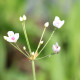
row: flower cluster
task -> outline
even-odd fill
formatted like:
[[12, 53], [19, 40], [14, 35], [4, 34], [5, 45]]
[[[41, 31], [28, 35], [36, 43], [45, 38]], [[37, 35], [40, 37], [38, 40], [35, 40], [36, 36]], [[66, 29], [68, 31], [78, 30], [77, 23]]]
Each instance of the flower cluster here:
[[[25, 28], [25, 22], [24, 21], [26, 20], [26, 16], [24, 14], [23, 17], [20, 17], [20, 20], [22, 22], [23, 25], [22, 26], [23, 26], [24, 35], [25, 35], [26, 41], [27, 42], [27, 45], [29, 50], [29, 52], [26, 51], [26, 47], [25, 46], [23, 46], [23, 50], [20, 49], [18, 45], [15, 45], [13, 43], [15, 43], [16, 44], [17, 41], [18, 41], [19, 38], [19, 33], [14, 33], [13, 31], [8, 31], [8, 33], [7, 34], [8, 36], [3, 36], [5, 40], [11, 43], [12, 46], [14, 46], [15, 48], [18, 49], [22, 54], [24, 54], [26, 57], [29, 58], [30, 60], [36, 60], [36, 57], [38, 57], [39, 55], [43, 50], [45, 48], [49, 41], [50, 41], [51, 38], [52, 38], [54, 31], [52, 33], [48, 40], [46, 43], [43, 47], [40, 52], [38, 51], [41, 45], [43, 44], [44, 41], [42, 40], [46, 29], [49, 26], [49, 22], [47, 22], [44, 24], [45, 27], [44, 28], [42, 35], [37, 48], [35, 52], [32, 52], [30, 46], [26, 30]], [[53, 26], [55, 26], [56, 28], [58, 28], [58, 29], [61, 28], [63, 25], [64, 24], [64, 20], [61, 21], [60, 18], [58, 16], [55, 17], [54, 21], [53, 21]], [[52, 46], [52, 49], [53, 49], [54, 53], [58, 53], [60, 51], [61, 48], [60, 48], [60, 46], [58, 45], [58, 43], [55, 44], [55, 45]], [[23, 50], [25, 50], [23, 51]], [[25, 51], [25, 53], [24, 52]], [[26, 53], [26, 54], [25, 54]], [[49, 56], [49, 55], [48, 55]]]

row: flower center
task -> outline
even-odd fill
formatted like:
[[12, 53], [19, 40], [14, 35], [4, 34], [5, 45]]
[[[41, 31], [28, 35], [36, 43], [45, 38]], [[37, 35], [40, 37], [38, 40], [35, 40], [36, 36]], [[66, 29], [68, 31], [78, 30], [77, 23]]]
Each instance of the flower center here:
[[58, 48], [58, 46], [55, 47]]
[[15, 40], [15, 37], [10, 38], [13, 40]]
[[59, 22], [57, 22], [57, 25], [59, 25]]

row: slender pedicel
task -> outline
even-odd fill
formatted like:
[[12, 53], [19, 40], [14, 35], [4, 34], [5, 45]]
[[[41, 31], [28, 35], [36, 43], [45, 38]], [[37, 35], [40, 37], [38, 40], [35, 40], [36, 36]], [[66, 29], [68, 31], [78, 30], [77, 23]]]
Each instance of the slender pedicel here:
[[29, 51], [30, 55], [31, 53], [31, 49], [28, 38], [25, 26], [25, 22], [24, 20], [22, 24], [24, 33], [26, 40]]
[[46, 26], [43, 31], [42, 35], [37, 48], [36, 52], [38, 52], [39, 47], [40, 49], [41, 42], [45, 32], [46, 28]]
[[40, 54], [44, 49], [47, 45], [51, 39], [56, 29], [55, 27], [55, 30], [54, 30], [46, 43], [38, 54], [39, 57]]
[[26, 47], [24, 46], [23, 45], [23, 49], [28, 56], [30, 57], [30, 54], [26, 51]]
[[37, 58], [34, 60], [38, 60], [51, 56], [51, 54], [49, 54], [45, 56], [40, 58]]
[[30, 55], [25, 49], [25, 53], [30, 57]]
[[49, 22], [47, 22], [44, 24], [45, 28], [44, 29], [41, 37], [37, 48], [36, 51], [37, 53], [38, 51], [38, 50], [43, 42], [42, 40], [46, 29], [49, 25]]
[[24, 55], [28, 58], [29, 58], [23, 51], [14, 45], [15, 44], [9, 43], [14, 47]]
[[[29, 59], [30, 56], [26, 50], [26, 47], [25, 50], [24, 50], [28, 57]], [[17, 44], [16, 43], [17, 48], [21, 50], [23, 52]]]

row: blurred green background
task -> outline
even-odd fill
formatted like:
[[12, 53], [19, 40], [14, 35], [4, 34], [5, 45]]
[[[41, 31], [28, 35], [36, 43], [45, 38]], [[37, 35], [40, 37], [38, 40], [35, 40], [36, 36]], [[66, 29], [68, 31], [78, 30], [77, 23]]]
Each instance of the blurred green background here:
[[62, 19], [60, 20], [65, 20], [65, 23], [61, 29], [57, 29], [53, 37], [40, 56], [41, 57], [53, 52], [52, 49], [52, 45], [58, 42], [61, 47], [61, 50], [59, 54], [51, 56], [49, 59], [49, 57], [47, 58], [35, 61], [36, 65], [36, 72], [37, 80], [80, 80], [80, 0], [0, 0], [0, 80], [33, 80], [32, 77], [32, 73], [31, 62], [27, 59], [18, 51], [7, 42], [3, 39], [3, 37], [8, 31], [12, 31], [20, 33], [20, 37], [17, 44], [22, 48], [24, 45], [26, 46], [25, 38], [23, 34], [21, 22], [19, 21], [19, 17], [24, 14], [27, 16], [26, 27], [27, 32], [29, 37], [30, 43], [33, 52], [34, 51], [35, 51], [37, 47], [40, 37], [44, 28], [44, 24], [47, 20], [48, 21], [50, 22], [50, 26], [47, 29], [43, 41], [44, 39], [44, 45], [54, 28], [52, 24], [53, 20], [54, 20], [55, 16], [58, 16]]

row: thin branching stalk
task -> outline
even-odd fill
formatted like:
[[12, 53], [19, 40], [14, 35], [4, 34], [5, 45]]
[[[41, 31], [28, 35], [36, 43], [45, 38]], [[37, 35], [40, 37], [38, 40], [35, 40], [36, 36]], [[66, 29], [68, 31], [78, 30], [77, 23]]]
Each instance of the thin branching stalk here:
[[38, 56], [39, 56], [41, 52], [42, 52], [49, 42], [53, 36], [54, 33], [56, 29], [55, 27], [55, 30], [54, 30], [46, 43], [38, 54]]
[[[30, 56], [26, 50], [25, 51], [25, 52], [28, 56], [29, 58]], [[21, 50], [19, 46], [16, 44], [16, 46], [19, 47], [17, 48]]]
[[16, 44], [15, 44], [19, 50], [21, 50], [19, 46]]
[[25, 49], [25, 53], [30, 57], [30, 55]]
[[30, 45], [27, 34], [25, 26], [25, 22], [24, 20], [22, 24], [24, 33], [26, 40], [29, 51], [30, 55], [31, 53], [31, 49]]
[[38, 50], [40, 47], [41, 43], [40, 42], [42, 41], [46, 28], [46, 26], [44, 29], [41, 37], [37, 48], [36, 51], [37, 53], [38, 51]]
[[52, 55], [55, 55], [55, 53], [51, 53], [53, 54], [49, 54], [45, 56], [40, 58], [36, 58], [35, 60], [39, 60], [44, 58], [49, 57]]
[[49, 57], [52, 55], [50, 54], [47, 55], [43, 57], [39, 58], [35, 59], [38, 60], [48, 57]]
[[29, 58], [21, 49], [14, 45], [15, 44], [10, 43], [10, 44], [23, 54], [25, 56], [28, 58]]
[[[31, 53], [31, 49], [28, 38], [25, 26], [25, 22], [24, 20], [22, 24], [24, 33], [26, 40], [29, 51], [30, 55]], [[32, 61], [32, 65], [33, 75], [34, 80], [36, 80], [35, 71], [35, 66], [34, 61]]]

